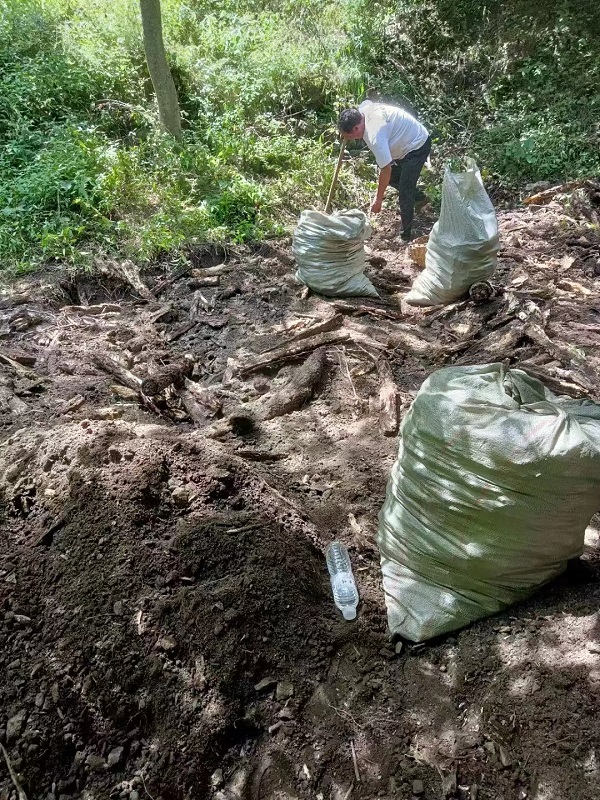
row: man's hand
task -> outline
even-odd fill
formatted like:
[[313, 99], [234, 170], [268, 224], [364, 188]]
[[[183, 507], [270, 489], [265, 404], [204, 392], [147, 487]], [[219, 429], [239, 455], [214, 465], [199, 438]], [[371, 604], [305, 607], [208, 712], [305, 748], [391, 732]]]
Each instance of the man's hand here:
[[370, 209], [371, 213], [378, 213], [381, 211], [382, 205], [382, 201], [376, 199], [373, 203]]

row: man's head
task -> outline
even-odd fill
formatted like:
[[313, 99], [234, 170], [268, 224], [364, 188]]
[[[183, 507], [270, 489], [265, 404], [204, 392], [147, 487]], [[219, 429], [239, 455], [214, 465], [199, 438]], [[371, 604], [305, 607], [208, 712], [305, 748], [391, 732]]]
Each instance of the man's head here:
[[338, 121], [338, 129], [342, 136], [347, 139], [353, 140], [362, 138], [365, 130], [365, 122], [364, 115], [356, 108], [349, 108], [341, 112]]

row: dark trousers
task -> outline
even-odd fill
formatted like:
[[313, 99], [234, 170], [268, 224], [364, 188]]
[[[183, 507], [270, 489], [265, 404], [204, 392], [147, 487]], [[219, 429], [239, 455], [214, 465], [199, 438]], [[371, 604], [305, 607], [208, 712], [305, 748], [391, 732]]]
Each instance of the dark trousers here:
[[421, 200], [426, 196], [421, 192], [417, 193], [417, 182], [423, 166], [427, 160], [431, 150], [431, 140], [429, 136], [427, 140], [420, 148], [408, 153], [403, 159], [392, 162], [392, 172], [389, 184], [399, 192], [399, 205], [403, 234], [409, 237], [413, 220], [415, 204], [418, 193]]

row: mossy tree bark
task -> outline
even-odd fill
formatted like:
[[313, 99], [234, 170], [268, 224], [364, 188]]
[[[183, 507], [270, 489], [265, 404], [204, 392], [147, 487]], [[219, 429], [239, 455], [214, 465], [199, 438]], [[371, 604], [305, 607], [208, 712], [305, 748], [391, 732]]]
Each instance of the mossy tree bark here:
[[177, 139], [181, 138], [181, 119], [178, 99], [174, 81], [166, 57], [163, 38], [160, 0], [140, 0], [143, 31], [143, 38], [146, 57], [150, 75], [157, 99], [160, 120], [165, 129]]

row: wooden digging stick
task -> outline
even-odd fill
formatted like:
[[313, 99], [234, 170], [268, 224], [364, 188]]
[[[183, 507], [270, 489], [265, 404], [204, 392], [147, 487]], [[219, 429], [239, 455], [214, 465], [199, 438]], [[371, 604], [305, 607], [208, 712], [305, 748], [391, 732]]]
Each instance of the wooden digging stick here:
[[336, 185], [341, 166], [345, 148], [345, 143], [346, 142], [342, 141], [340, 152], [337, 163], [334, 173], [329, 193], [325, 207], [324, 213], [329, 214], [331, 210], [331, 203], [333, 195], [334, 190]]

